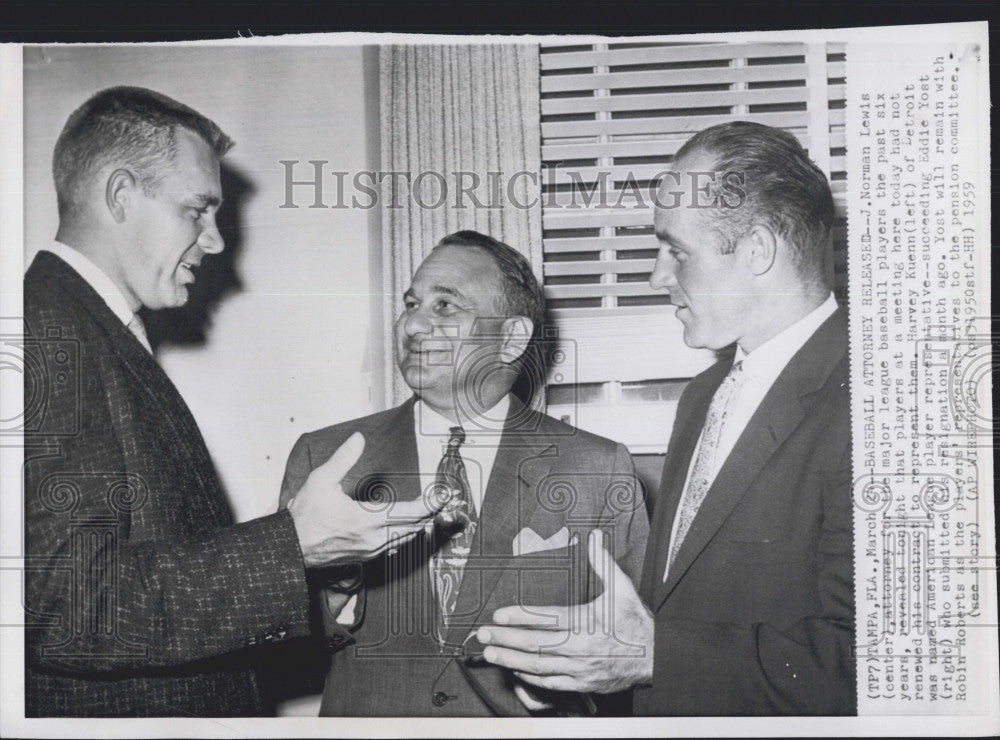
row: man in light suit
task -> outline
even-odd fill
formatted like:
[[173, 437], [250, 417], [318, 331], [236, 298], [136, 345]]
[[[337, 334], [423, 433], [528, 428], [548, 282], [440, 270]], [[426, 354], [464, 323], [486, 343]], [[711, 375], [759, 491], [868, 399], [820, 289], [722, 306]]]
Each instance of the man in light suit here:
[[[652, 531], [639, 592], [628, 585], [603, 598], [614, 621], [595, 631], [569, 630], [543, 618], [544, 610], [499, 609], [495, 624], [480, 630], [485, 659], [510, 668], [525, 681], [549, 689], [607, 691], [636, 686], [634, 709], [640, 715], [852, 714], [856, 713], [850, 436], [846, 318], [834, 300], [824, 270], [834, 212], [829, 184], [790, 133], [758, 124], [737, 122], [709, 128], [690, 139], [675, 155], [676, 177], [664, 179], [655, 208], [655, 231], [661, 246], [650, 284], [670, 291], [688, 346], [720, 349], [736, 343], [736, 353], [693, 379], [680, 401], [652, 519]], [[626, 656], [617, 646], [622, 641], [650, 646], [643, 656]]]
[[[388, 547], [386, 517], [366, 510], [338, 490], [338, 481], [359, 455], [364, 442], [355, 438], [305, 482], [287, 511], [235, 525], [198, 426], [179, 393], [153, 357], [137, 310], [183, 306], [201, 260], [224, 249], [214, 217], [222, 198], [218, 161], [233, 144], [214, 122], [164, 95], [140, 88], [110, 88], [95, 95], [71, 115], [57, 143], [53, 163], [60, 219], [56, 240], [39, 251], [24, 277], [26, 626], [25, 631], [25, 712], [28, 717], [244, 716], [264, 711], [253, 668], [258, 645], [280, 643], [309, 632], [306, 568], [372, 557]], [[393, 535], [404, 538], [421, 529], [434, 510], [422, 503], [408, 513], [403, 505], [394, 512]]]
[[346, 590], [320, 593], [332, 654], [320, 714], [325, 715], [390, 716], [463, 716], [524, 715], [534, 710], [585, 715], [595, 708], [589, 698], [558, 692], [537, 692], [514, 681], [510, 673], [482, 662], [474, 631], [498, 608], [519, 603], [571, 604], [586, 601], [605, 587], [591, 571], [583, 542], [591, 530], [602, 530], [623, 572], [637, 577], [649, 527], [629, 454], [624, 447], [532, 411], [510, 392], [524, 362], [540, 381], [533, 352], [542, 318], [543, 296], [526, 260], [510, 246], [467, 230], [443, 238], [415, 273], [396, 326], [396, 357], [401, 373], [416, 395], [397, 408], [304, 435], [290, 454], [282, 497], [294, 494], [315, 466], [323, 463], [345, 438], [359, 431], [371, 442], [344, 482], [345, 489], [376, 509], [433, 494], [436, 486], [448, 485], [467, 503], [444, 509], [462, 524], [444, 527], [365, 565], [351, 592], [348, 578], [331, 578]]

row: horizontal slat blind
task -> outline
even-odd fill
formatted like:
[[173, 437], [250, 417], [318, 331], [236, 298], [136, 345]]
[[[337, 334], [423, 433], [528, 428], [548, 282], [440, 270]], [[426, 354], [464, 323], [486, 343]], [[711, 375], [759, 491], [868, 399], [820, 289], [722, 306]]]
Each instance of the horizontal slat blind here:
[[[811, 153], [831, 177], [838, 207], [836, 242], [844, 245], [844, 48], [823, 45], [817, 69], [816, 48], [801, 44], [721, 44], [608, 44], [585, 47], [542, 46], [541, 83], [543, 215], [546, 289], [551, 309], [567, 309], [666, 304], [669, 297], [650, 290], [645, 282], [656, 245], [651, 235], [651, 186], [670, 164], [677, 149], [698, 129], [738, 118], [784, 127], [794, 133], [808, 150], [813, 137], [825, 147], [820, 156]], [[821, 86], [822, 106], [809, 107], [816, 100], [817, 86]]]
[[[687, 348], [667, 295], [650, 289], [647, 282], [658, 248], [652, 233], [651, 187], [670, 165], [678, 148], [699, 129], [740, 118], [787, 129], [795, 135], [830, 178], [838, 214], [833, 237], [836, 250], [832, 265], [840, 298], [844, 296], [846, 272], [844, 82], [845, 45], [788, 43], [713, 44], [609, 43], [588, 45], [543, 45], [541, 49], [541, 102], [544, 274], [547, 300], [558, 327], [559, 340], [576, 360], [573, 372], [549, 378], [557, 386], [550, 412], [626, 442], [634, 450], [660, 449], [667, 441], [657, 426], [656, 439], [629, 421], [639, 407], [627, 404], [622, 384], [690, 378], [709, 365], [716, 354]], [[599, 403], [566, 402], [569, 386], [574, 383], [602, 387]], [[663, 420], [671, 418], [676, 399], [641, 406]]]

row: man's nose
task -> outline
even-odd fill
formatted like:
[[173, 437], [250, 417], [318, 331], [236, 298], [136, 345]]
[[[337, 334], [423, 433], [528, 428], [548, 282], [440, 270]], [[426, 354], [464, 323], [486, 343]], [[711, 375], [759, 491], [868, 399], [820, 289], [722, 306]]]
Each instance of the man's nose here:
[[207, 254], [216, 254], [223, 251], [225, 244], [224, 240], [213, 217], [202, 231], [197, 241], [198, 246]]
[[422, 308], [419, 307], [406, 314], [403, 323], [403, 329], [407, 337], [412, 337], [421, 334], [430, 335], [432, 331], [432, 325]]
[[675, 283], [674, 265], [675, 261], [668, 248], [660, 248], [653, 270], [650, 275], [649, 280], [650, 287], [655, 290], [669, 290]]

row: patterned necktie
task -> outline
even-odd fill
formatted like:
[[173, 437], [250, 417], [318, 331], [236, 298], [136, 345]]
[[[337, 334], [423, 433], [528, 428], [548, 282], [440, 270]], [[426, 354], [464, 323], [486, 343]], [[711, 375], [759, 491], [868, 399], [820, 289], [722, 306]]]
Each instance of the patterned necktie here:
[[463, 570], [468, 559], [478, 522], [478, 518], [471, 497], [470, 487], [465, 466], [459, 452], [460, 445], [465, 441], [466, 436], [463, 427], [451, 427], [447, 448], [438, 466], [435, 483], [435, 495], [449, 500], [438, 516], [437, 536], [449, 538], [440, 546], [431, 561], [432, 581], [439, 609], [439, 617], [436, 621], [438, 642], [443, 644], [456, 603]]
[[672, 543], [663, 576], [665, 582], [671, 566], [713, 481], [716, 468], [716, 457], [729, 407], [745, 379], [741, 361], [734, 364], [714, 395], [708, 410], [696, 459], [686, 486], [680, 503], [676, 533]]
[[151, 346], [142, 320], [138, 314], [133, 314], [132, 319], [128, 322], [127, 327], [145, 349], [152, 355]]

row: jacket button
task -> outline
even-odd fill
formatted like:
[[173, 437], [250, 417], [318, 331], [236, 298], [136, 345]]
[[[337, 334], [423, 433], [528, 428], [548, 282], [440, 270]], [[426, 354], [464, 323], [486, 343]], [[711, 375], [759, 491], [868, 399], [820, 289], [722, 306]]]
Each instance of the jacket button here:
[[448, 696], [445, 692], [439, 691], [434, 694], [432, 698], [432, 702], [435, 706], [439, 707], [444, 706], [448, 700]]

